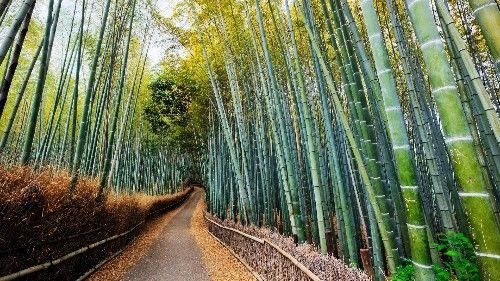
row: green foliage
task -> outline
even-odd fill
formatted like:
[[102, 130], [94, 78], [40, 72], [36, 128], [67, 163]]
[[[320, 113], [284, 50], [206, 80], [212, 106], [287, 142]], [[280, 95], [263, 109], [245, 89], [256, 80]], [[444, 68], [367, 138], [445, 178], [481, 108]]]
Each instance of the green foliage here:
[[414, 267], [410, 260], [406, 259], [404, 259], [402, 265], [397, 267], [396, 273], [391, 276], [390, 280], [393, 281], [410, 281], [415, 280], [414, 275]]
[[160, 73], [149, 85], [149, 95], [148, 99], [145, 103], [143, 111], [143, 116], [149, 125], [148, 127], [153, 134], [152, 145], [166, 146], [180, 149], [184, 153], [188, 153], [195, 157], [199, 156], [202, 151], [205, 144], [208, 121], [208, 99], [204, 92], [203, 88], [204, 80], [197, 80], [189, 66], [191, 62], [187, 60], [164, 62], [162, 64], [162, 69]]
[[[464, 281], [475, 281], [480, 280], [479, 270], [476, 257], [472, 243], [464, 234], [450, 231], [445, 234], [440, 235], [439, 244], [435, 244], [436, 248], [440, 255], [444, 265], [435, 264], [433, 267], [434, 273], [435, 271], [436, 280], [441, 281], [457, 280]], [[398, 267], [396, 273], [391, 278], [392, 281], [410, 281], [414, 280], [414, 267], [409, 260], [405, 260], [405, 264]]]
[[151, 99], [146, 105], [144, 109], [145, 117], [149, 122], [154, 133], [158, 134], [167, 133], [175, 126], [185, 127], [189, 119], [188, 110], [190, 102], [190, 96], [195, 93], [195, 88], [189, 85], [179, 83], [168, 77], [162, 77], [160, 76], [148, 86], [151, 92]]
[[439, 265], [433, 265], [433, 269], [435, 273], [436, 279], [436, 280], [441, 281], [443, 281], [450, 280], [451, 274], [450, 272], [441, 266]]
[[455, 279], [462, 280], [480, 280], [479, 270], [477, 262], [477, 258], [474, 252], [474, 248], [471, 242], [464, 234], [450, 231], [445, 234], [441, 235], [439, 242], [436, 246], [437, 249], [440, 254], [443, 261], [443, 266], [435, 265], [434, 266], [438, 280], [451, 280]]

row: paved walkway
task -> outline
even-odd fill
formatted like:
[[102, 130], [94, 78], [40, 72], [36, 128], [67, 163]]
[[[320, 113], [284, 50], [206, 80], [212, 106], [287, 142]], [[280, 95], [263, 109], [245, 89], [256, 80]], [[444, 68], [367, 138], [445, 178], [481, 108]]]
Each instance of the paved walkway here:
[[192, 280], [201, 281], [210, 280], [202, 259], [200, 250], [194, 238], [190, 232], [190, 226], [191, 218], [198, 202], [202, 198], [203, 191], [196, 191], [188, 200], [182, 208], [171, 220], [162, 231], [158, 238], [152, 246], [148, 254], [141, 259], [126, 275], [124, 279], [128, 281], [136, 280], [145, 281], [153, 280], [164, 281], [172, 280], [179, 281], [188, 281]]

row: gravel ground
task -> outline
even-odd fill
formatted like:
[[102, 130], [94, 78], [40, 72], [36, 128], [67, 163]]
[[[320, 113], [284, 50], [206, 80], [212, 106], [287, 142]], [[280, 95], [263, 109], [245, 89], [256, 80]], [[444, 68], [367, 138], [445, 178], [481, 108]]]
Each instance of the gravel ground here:
[[233, 281], [256, 280], [253, 276], [241, 262], [230, 253], [230, 251], [214, 239], [209, 233], [203, 217], [205, 210], [205, 204], [203, 200], [199, 200], [193, 215], [191, 222], [190, 232], [194, 236], [199, 247], [202, 253], [203, 261], [207, 267], [210, 278], [215, 281]]

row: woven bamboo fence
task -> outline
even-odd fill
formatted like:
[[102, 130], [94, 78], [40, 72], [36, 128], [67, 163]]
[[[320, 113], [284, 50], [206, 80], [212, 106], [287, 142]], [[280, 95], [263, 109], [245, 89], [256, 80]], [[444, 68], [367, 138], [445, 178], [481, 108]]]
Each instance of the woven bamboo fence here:
[[229, 248], [230, 248], [254, 270], [262, 279], [267, 280], [321, 280], [318, 277], [293, 257], [271, 242], [266, 239], [261, 239], [250, 235], [235, 229], [224, 226], [206, 217], [206, 219], [209, 231]]

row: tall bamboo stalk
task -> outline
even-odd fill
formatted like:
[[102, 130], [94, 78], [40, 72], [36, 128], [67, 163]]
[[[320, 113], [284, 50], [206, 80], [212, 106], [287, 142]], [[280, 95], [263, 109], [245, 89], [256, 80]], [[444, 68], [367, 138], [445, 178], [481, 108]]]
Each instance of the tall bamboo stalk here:
[[419, 186], [406, 129], [406, 127], [393, 73], [386, 47], [385, 42], [372, 1], [363, 1], [361, 4], [363, 15], [380, 85], [383, 101], [383, 105], [386, 113], [388, 129], [393, 151], [399, 180], [405, 202], [408, 232], [409, 230], [412, 261], [415, 267], [415, 276], [416, 280], [431, 280], [435, 279], [431, 260], [427, 235], [427, 227], [419, 194]]
[[[458, 184], [461, 189], [459, 195], [470, 223], [472, 233], [477, 249], [477, 254], [481, 264], [482, 273], [485, 278], [499, 279], [500, 275], [499, 264], [500, 245], [496, 241], [500, 240], [500, 232], [497, 225], [486, 184], [487, 179], [483, 178], [479, 164], [479, 160], [472, 142], [472, 136], [465, 117], [451, 67], [444, 54], [443, 44], [439, 35], [428, 0], [406, 1], [410, 16], [429, 75], [432, 89], [432, 95], [435, 99], [444, 135], [445, 141]], [[490, 233], [486, 236], [482, 234]]]

